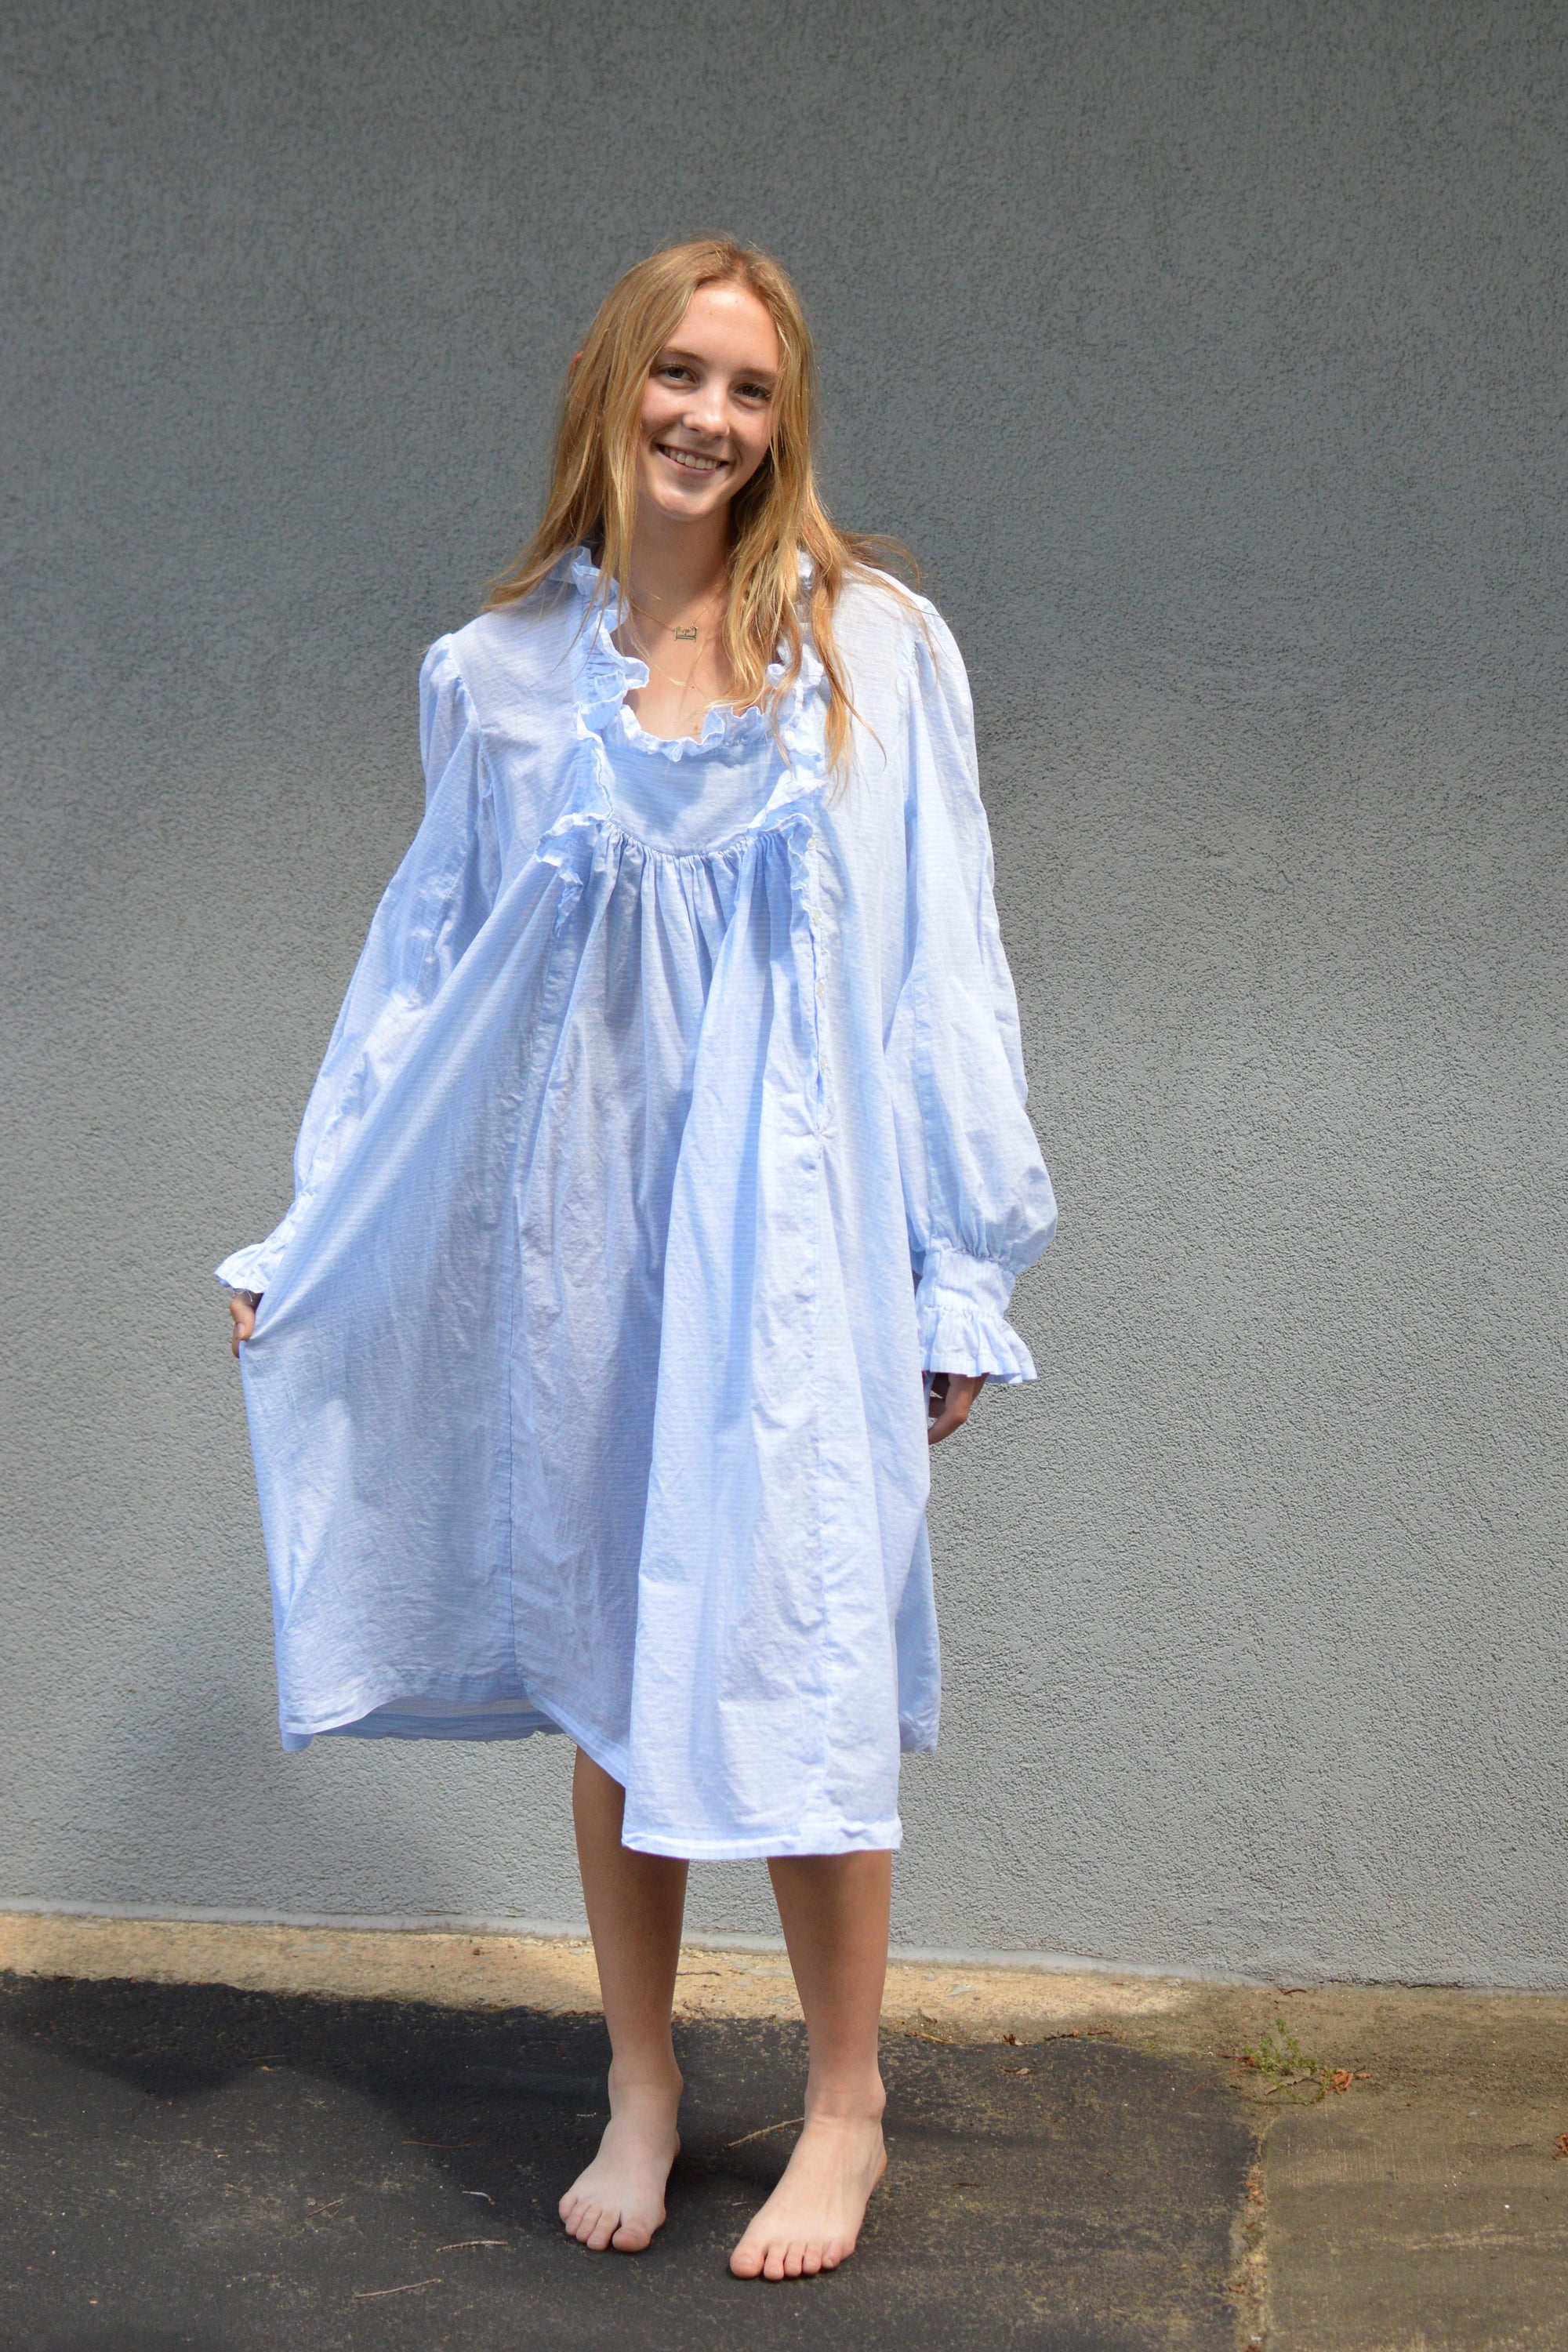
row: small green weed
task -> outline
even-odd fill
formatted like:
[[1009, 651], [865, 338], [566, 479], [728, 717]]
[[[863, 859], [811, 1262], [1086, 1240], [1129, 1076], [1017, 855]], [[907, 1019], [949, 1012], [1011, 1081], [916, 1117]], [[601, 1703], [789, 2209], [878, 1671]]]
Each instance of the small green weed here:
[[1330, 2090], [1342, 2091], [1352, 2078], [1347, 2070], [1331, 2068], [1323, 2061], [1304, 2052], [1296, 2036], [1289, 2032], [1281, 2017], [1276, 2017], [1274, 2032], [1263, 2032], [1257, 2045], [1226, 2053], [1255, 2071], [1264, 2083], [1264, 2096], [1279, 2096], [1291, 2104], [1316, 2104], [1323, 2101]]

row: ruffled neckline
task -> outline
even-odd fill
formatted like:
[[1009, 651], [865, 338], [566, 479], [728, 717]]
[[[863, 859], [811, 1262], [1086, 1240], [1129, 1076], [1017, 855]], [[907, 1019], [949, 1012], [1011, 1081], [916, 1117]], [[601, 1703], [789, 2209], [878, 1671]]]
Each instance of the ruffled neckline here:
[[[714, 704], [705, 712], [700, 735], [664, 738], [641, 727], [627, 698], [650, 681], [647, 665], [616, 646], [613, 634], [620, 620], [620, 599], [614, 581], [605, 593], [602, 575], [590, 547], [579, 544], [556, 565], [556, 572], [584, 601], [587, 637], [575, 690], [579, 722], [603, 739], [613, 736], [637, 751], [673, 761], [700, 757], [745, 757], [759, 742], [777, 737], [790, 769], [818, 772], [825, 766], [826, 750], [818, 703], [824, 667], [808, 640], [803, 642], [800, 670], [794, 683], [767, 711], [754, 704], [743, 709]], [[782, 685], [785, 664], [775, 658], [765, 674], [771, 686]]]

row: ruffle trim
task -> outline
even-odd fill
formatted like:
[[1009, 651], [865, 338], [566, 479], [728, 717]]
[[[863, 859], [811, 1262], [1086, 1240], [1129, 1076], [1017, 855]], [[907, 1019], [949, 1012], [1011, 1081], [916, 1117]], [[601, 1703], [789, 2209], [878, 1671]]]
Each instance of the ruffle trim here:
[[268, 1241], [245, 1246], [230, 1255], [215, 1269], [216, 1278], [233, 1290], [244, 1290], [260, 1295], [265, 1293], [271, 1279], [279, 1252], [272, 1250]]
[[[591, 550], [583, 544], [561, 560], [555, 573], [582, 597], [590, 631], [575, 691], [578, 723], [600, 736], [612, 732], [637, 751], [676, 762], [699, 756], [742, 757], [761, 740], [774, 736], [791, 770], [816, 772], [826, 768], [826, 742], [819, 704], [824, 668], [810, 642], [803, 642], [800, 669], [793, 684], [766, 710], [755, 704], [742, 710], [715, 704], [706, 711], [700, 735], [665, 738], [641, 728], [626, 698], [649, 684], [647, 665], [621, 652], [612, 635], [621, 618], [618, 593], [614, 582], [605, 586]], [[765, 673], [771, 687], [782, 687], [786, 665], [775, 659]]]
[[1008, 1385], [1035, 1380], [1037, 1374], [1029, 1351], [1005, 1317], [1015, 1277], [1010, 1269], [995, 1261], [974, 1258], [960, 1251], [937, 1246], [928, 1250], [916, 1297], [917, 1332], [922, 1367], [928, 1370], [984, 1375]]
[[986, 1375], [1007, 1385], [1036, 1380], [1037, 1371], [1027, 1349], [1005, 1320], [985, 1317], [969, 1302], [938, 1296], [921, 1303], [917, 1316], [922, 1367], [927, 1370]]

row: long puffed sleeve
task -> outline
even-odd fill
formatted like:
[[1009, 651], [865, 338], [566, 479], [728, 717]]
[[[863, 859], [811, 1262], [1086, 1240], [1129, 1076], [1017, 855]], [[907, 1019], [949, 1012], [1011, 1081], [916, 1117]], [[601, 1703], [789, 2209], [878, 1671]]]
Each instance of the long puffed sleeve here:
[[908, 866], [904, 969], [889, 1033], [888, 1050], [923, 1363], [928, 1370], [983, 1374], [1008, 1383], [1036, 1377], [1029, 1352], [1005, 1318], [1015, 1280], [1052, 1239], [1058, 1216], [1052, 1186], [1029, 1118], [1016, 992], [1002, 942], [994, 902], [993, 846], [980, 793], [971, 699], [962, 656], [941, 615], [922, 604], [924, 627], [916, 632], [908, 684], [905, 822]]
[[271, 1234], [230, 1255], [216, 1269], [217, 1279], [234, 1288], [263, 1293], [284, 1254], [307, 1202], [333, 1169], [396, 1065], [420, 1019], [487, 917], [499, 887], [500, 862], [492, 783], [478, 723], [447, 637], [430, 646], [420, 673], [421, 741], [426, 795], [423, 821], [375, 912], [305, 1110], [294, 1153], [294, 1200]]

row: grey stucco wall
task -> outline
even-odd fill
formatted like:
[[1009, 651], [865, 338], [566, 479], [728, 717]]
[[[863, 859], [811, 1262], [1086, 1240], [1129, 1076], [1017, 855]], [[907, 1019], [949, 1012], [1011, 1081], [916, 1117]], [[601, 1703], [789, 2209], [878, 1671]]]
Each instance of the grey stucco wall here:
[[[906, 1946], [1037, 1948], [1189, 1969], [1568, 1984], [1563, 1705], [1563, 16], [1552, 6], [1397, 0], [708, 10], [423, 5], [92, 6], [5, 12], [6, 792], [4, 1826], [0, 1899], [300, 1913], [575, 1918], [563, 1746], [277, 1748], [264, 1555], [216, 1259], [282, 1213], [294, 1128], [367, 921], [417, 816], [415, 668], [427, 641], [465, 618], [531, 517], [560, 368], [610, 277], [666, 238], [725, 225], [779, 251], [813, 307], [827, 385], [826, 477], [841, 516], [910, 541], [969, 658], [1037, 1119], [1063, 1205], [1060, 1235], [1016, 1302], [1041, 1373], [937, 1454], [932, 1520], [947, 1656], [942, 1750], [907, 1767], [897, 1932]], [[773, 1924], [761, 1868], [695, 1874], [693, 1919], [742, 1930]]]

